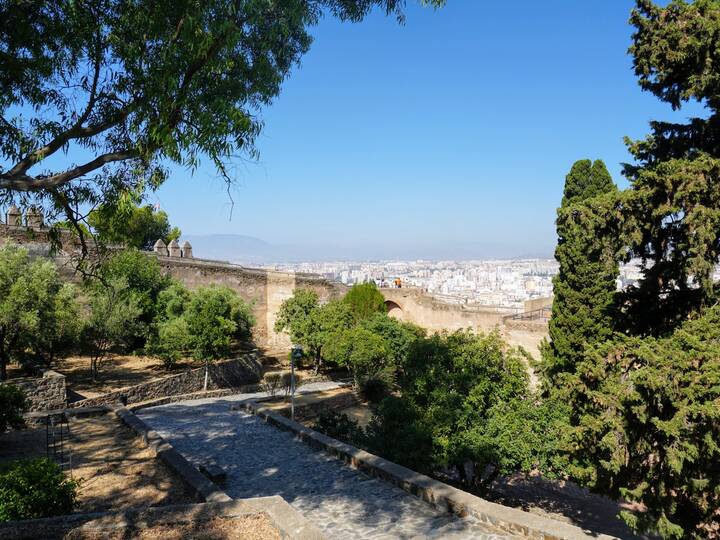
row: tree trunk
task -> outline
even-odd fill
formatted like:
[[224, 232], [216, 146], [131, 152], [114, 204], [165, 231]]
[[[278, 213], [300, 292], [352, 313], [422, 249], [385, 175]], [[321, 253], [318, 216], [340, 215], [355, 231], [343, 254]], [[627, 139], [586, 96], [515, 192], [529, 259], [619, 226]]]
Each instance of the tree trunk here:
[[318, 375], [319, 373], [322, 362], [322, 358], [320, 350], [315, 353], [315, 360], [314, 375]]
[[205, 362], [205, 370], [204, 385], [203, 390], [206, 391], [207, 391], [208, 381], [208, 362]]

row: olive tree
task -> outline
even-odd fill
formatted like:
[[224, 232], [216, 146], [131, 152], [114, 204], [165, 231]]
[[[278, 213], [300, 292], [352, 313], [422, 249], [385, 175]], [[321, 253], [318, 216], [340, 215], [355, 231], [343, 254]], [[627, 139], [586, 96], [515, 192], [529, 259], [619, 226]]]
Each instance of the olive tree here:
[[8, 246], [0, 249], [0, 380], [7, 379], [7, 364], [12, 361], [21, 363], [42, 362], [52, 359], [72, 345], [76, 331], [77, 315], [73, 288], [62, 284], [55, 266], [51, 261], [33, 260], [24, 248]]

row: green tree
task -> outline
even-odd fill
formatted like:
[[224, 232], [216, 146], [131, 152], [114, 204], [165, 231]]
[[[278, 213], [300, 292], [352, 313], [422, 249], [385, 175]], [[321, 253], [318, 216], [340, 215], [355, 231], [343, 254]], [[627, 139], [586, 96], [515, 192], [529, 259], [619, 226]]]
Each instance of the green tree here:
[[45, 458], [23, 460], [13, 463], [0, 473], [0, 522], [41, 518], [68, 514], [72, 513], [76, 502], [78, 483], [71, 479], [67, 478], [58, 465], [49, 459]]
[[541, 368], [547, 387], [552, 388], [557, 382], [557, 378], [561, 373], [573, 370], [573, 365], [578, 359], [587, 344], [607, 339], [612, 333], [616, 290], [616, 280], [619, 274], [619, 265], [615, 259], [614, 236], [609, 234], [602, 219], [597, 220], [593, 198], [613, 198], [617, 190], [603, 162], [599, 161], [581, 160], [575, 163], [566, 178], [562, 205], [558, 211], [557, 224], [558, 241], [555, 257], [559, 264], [559, 272], [553, 280], [554, 297], [549, 328], [550, 342], [544, 345]]
[[572, 410], [572, 444], [576, 466], [572, 473], [597, 491], [640, 503], [648, 509], [644, 512], [624, 512], [623, 517], [628, 524], [640, 531], [655, 531], [665, 538], [709, 538], [717, 535], [717, 515], [720, 503], [720, 407], [720, 306], [713, 306], [702, 316], [685, 323], [667, 337], [630, 337], [619, 334], [612, 340], [587, 350], [568, 386], [568, 401]]
[[9, 427], [18, 429], [24, 425], [23, 413], [27, 411], [29, 405], [24, 392], [20, 387], [9, 384], [0, 384], [0, 433], [5, 432]]
[[284, 331], [288, 332], [290, 338], [293, 343], [307, 345], [309, 330], [309, 318], [311, 313], [319, 308], [319, 297], [316, 292], [310, 289], [300, 288], [294, 290], [293, 295], [281, 303], [274, 326], [275, 331], [279, 333]]
[[376, 313], [387, 313], [387, 309], [385, 304], [385, 300], [375, 284], [370, 283], [355, 284], [347, 293], [342, 300], [349, 305], [357, 321], [360, 321], [369, 317]]
[[413, 349], [416, 343], [426, 335], [426, 331], [422, 328], [416, 325], [398, 320], [390, 317], [385, 313], [378, 312], [360, 322], [361, 327], [383, 338], [387, 344], [392, 362], [398, 369], [402, 369], [404, 365], [408, 362], [409, 356]]
[[126, 344], [134, 349], [144, 347], [153, 329], [153, 323], [157, 316], [158, 299], [161, 293], [172, 284], [172, 279], [163, 273], [157, 260], [135, 249], [128, 249], [113, 254], [99, 266], [97, 274], [99, 281], [106, 284], [121, 281], [125, 283], [127, 290], [123, 294], [132, 295], [134, 304], [140, 309], [139, 324], [132, 327], [138, 334], [129, 339], [124, 340]]
[[[234, 154], [256, 155], [253, 144], [263, 125], [257, 110], [278, 96], [282, 83], [312, 44], [310, 29], [326, 13], [347, 21], [360, 21], [377, 5], [402, 20], [402, 0], [293, 0], [274, 2], [253, 0], [193, 2], [188, 0], [123, 2], [116, 0], [60, 1], [49, 4], [1, 0], [0, 9], [3, 31], [0, 35], [0, 125], [0, 205], [11, 199], [47, 201], [76, 224], [86, 203], [111, 202], [123, 194], [139, 194], [158, 187], [169, 176], [168, 162], [196, 168], [202, 156], [212, 161], [223, 178], [232, 181], [225, 165]], [[440, 5], [442, 0], [428, 0], [422, 3]]]
[[181, 235], [181, 231], [176, 227], [171, 227], [167, 213], [161, 210], [155, 211], [151, 205], [139, 206], [131, 203], [118, 205], [103, 204], [89, 214], [87, 222], [93, 229], [101, 242], [122, 244], [126, 247], [142, 250], [151, 250], [158, 239], [162, 239], [166, 244], [173, 240], [177, 240]]
[[251, 329], [255, 321], [250, 306], [241, 299], [233, 289], [222, 286], [212, 286], [195, 290], [191, 295], [191, 299], [183, 317], [187, 326], [190, 347], [194, 358], [205, 363], [205, 379], [204, 388], [207, 389], [209, 365], [213, 361], [223, 358], [227, 358], [231, 353], [233, 342], [245, 342], [251, 339]]
[[324, 353], [324, 348], [330, 340], [335, 339], [335, 334], [351, 327], [353, 323], [353, 315], [348, 305], [337, 300], [331, 301], [320, 307], [318, 294], [309, 289], [295, 289], [293, 296], [282, 303], [279, 310], [275, 325], [276, 332], [288, 331], [292, 342], [301, 346], [305, 349], [305, 353], [313, 359], [315, 372], [320, 370], [324, 358], [329, 358]]
[[629, 242], [629, 255], [642, 261], [643, 279], [628, 291], [623, 301], [625, 331], [637, 335], [665, 335], [688, 319], [688, 314], [714, 304], [717, 299], [717, 284], [712, 278], [720, 253], [720, 132], [720, 75], [716, 67], [720, 61], [720, 51], [716, 46], [716, 37], [720, 29], [720, 2], [713, 0], [690, 2], [675, 0], [663, 8], [648, 0], [639, 0], [630, 18], [635, 30], [630, 51], [641, 88], [652, 93], [675, 109], [680, 109], [686, 102], [695, 101], [705, 108], [705, 114], [683, 123], [652, 121], [650, 135], [639, 141], [626, 140], [635, 162], [627, 165], [624, 172], [632, 184], [628, 199], [623, 206]]
[[145, 334], [145, 326], [141, 319], [143, 314], [138, 297], [132, 292], [124, 278], [115, 278], [109, 282], [93, 284], [89, 294], [89, 313], [82, 330], [82, 341], [90, 358], [90, 368], [93, 381], [96, 381], [102, 362], [107, 359], [113, 349], [125, 347], [140, 335]]
[[[71, 289], [62, 286], [55, 266], [49, 261], [31, 260], [26, 250], [18, 247], [5, 247], [0, 249], [0, 381], [7, 378], [6, 366], [11, 361], [24, 363], [47, 360], [49, 353], [58, 354], [61, 350], [61, 344], [68, 335], [67, 311], [73, 311]], [[43, 347], [48, 347], [52, 350], [45, 351]]]
[[430, 474], [435, 470], [436, 464], [433, 460], [434, 441], [429, 430], [423, 425], [421, 413], [405, 400], [394, 396], [390, 396], [384, 399], [375, 410], [363, 436], [359, 439], [368, 450], [389, 460], [419, 472]]
[[486, 457], [482, 447], [468, 444], [468, 433], [483, 429], [493, 408], [499, 404], [529, 397], [528, 378], [521, 352], [507, 346], [497, 333], [475, 335], [468, 331], [458, 331], [453, 333], [435, 335], [419, 341], [414, 348], [398, 381], [406, 407], [419, 417], [418, 427], [426, 431], [432, 439], [432, 460], [436, 467], [455, 467], [464, 481], [470, 483], [466, 465], [471, 464], [476, 473], [481, 473]]
[[356, 386], [360, 386], [365, 380], [372, 378], [379, 378], [391, 382], [394, 376], [394, 365], [391, 359], [391, 353], [387, 341], [381, 336], [367, 329], [357, 326], [352, 328], [332, 333], [325, 347], [325, 354], [337, 364], [349, 368], [353, 375]]
[[637, 530], [659, 533], [663, 538], [705, 538], [717, 536], [718, 437], [717, 392], [720, 370], [718, 299], [717, 283], [713, 276], [720, 252], [720, 117], [717, 112], [720, 105], [720, 49], [716, 46], [720, 25], [720, 4], [719, 0], [672, 1], [661, 7], [648, 0], [638, 0], [630, 21], [636, 27], [630, 51], [640, 86], [676, 109], [693, 100], [705, 108], [705, 115], [683, 123], [651, 121], [651, 133], [643, 140], [627, 142], [634, 159], [623, 171], [632, 184], [610, 204], [599, 204], [591, 218], [616, 232], [619, 258], [640, 260], [642, 279], [618, 296], [617, 333], [605, 342], [594, 341], [574, 361], [574, 368], [560, 389], [560, 397], [571, 407], [570, 428], [574, 475], [597, 491], [643, 503], [647, 511], [622, 516]]

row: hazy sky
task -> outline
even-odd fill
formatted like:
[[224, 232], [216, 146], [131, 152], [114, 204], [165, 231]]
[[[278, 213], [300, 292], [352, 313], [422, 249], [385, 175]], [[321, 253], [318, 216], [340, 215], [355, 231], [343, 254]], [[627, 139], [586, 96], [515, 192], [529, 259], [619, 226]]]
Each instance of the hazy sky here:
[[192, 175], [180, 168], [151, 200], [160, 203], [184, 232], [194, 234], [230, 233], [254, 236], [272, 243], [316, 246], [370, 257], [473, 257], [551, 255], [555, 243], [554, 218], [565, 176], [576, 158], [604, 159], [618, 184], [627, 185], [620, 175], [620, 163], [629, 159], [622, 136], [641, 137], [647, 132], [647, 122], [654, 118], [687, 118], [689, 111], [675, 112], [638, 88], [627, 51], [633, 29], [626, 23], [633, 4], [630, 0], [569, 0], [497, 2], [474, 0], [448, 0], [448, 7], [437, 11], [421, 8], [410, 0], [405, 26], [377, 11], [361, 24], [342, 24], [329, 17], [313, 30], [316, 42], [286, 83], [276, 103], [262, 112], [266, 128], [258, 140], [259, 162], [239, 161], [232, 168], [238, 183], [231, 193], [236, 205], [230, 221], [228, 193], [209, 165]]

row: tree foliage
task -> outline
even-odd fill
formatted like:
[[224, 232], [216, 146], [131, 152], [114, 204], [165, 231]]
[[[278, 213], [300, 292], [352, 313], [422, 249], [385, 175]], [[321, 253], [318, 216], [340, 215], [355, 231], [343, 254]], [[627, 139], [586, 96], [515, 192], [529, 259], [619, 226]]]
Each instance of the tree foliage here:
[[251, 340], [251, 329], [255, 321], [250, 306], [246, 303], [231, 288], [220, 286], [211, 286], [196, 290], [191, 295], [190, 302], [183, 316], [187, 325], [190, 345], [193, 357], [206, 363], [230, 356], [232, 343]]
[[9, 428], [21, 428], [24, 424], [23, 413], [27, 411], [28, 407], [28, 403], [25, 394], [21, 388], [17, 386], [9, 384], [0, 384], [0, 433], [4, 432]]
[[707, 538], [717, 534], [717, 513], [720, 506], [720, 338], [720, 306], [714, 306], [699, 318], [686, 322], [669, 336], [661, 338], [617, 336], [614, 340], [588, 349], [567, 387], [567, 401], [572, 404], [573, 434], [576, 462], [574, 474], [597, 490], [641, 503], [647, 507], [648, 511], [624, 516], [629, 524], [641, 530], [656, 530], [665, 538]]
[[90, 357], [90, 369], [93, 381], [97, 380], [101, 365], [108, 357], [113, 350], [130, 346], [138, 337], [146, 334], [146, 325], [142, 322], [143, 311], [139, 297], [129, 286], [125, 277], [116, 277], [106, 282], [97, 282], [90, 288], [88, 301], [89, 313], [83, 324], [82, 335], [83, 346]]
[[72, 318], [76, 312], [73, 288], [62, 285], [55, 266], [50, 261], [32, 260], [25, 249], [7, 246], [0, 249], [0, 380], [7, 379], [6, 366], [11, 361], [23, 363], [46, 362], [66, 350], [74, 340], [76, 329]]
[[376, 313], [387, 313], [387, 310], [384, 298], [374, 283], [368, 282], [369, 283], [356, 284], [347, 292], [343, 299], [344, 302], [348, 304], [356, 320], [360, 321], [369, 317]]
[[302, 346], [307, 354], [313, 359], [315, 370], [317, 373], [325, 359], [334, 359], [325, 353], [325, 347], [344, 331], [353, 325], [353, 316], [348, 305], [338, 300], [333, 300], [321, 306], [317, 293], [309, 289], [300, 288], [295, 291], [292, 297], [282, 302], [275, 325], [276, 332], [288, 331], [291, 339], [294, 343]]
[[15, 462], [6, 469], [0, 472], [0, 522], [41, 518], [68, 514], [72, 513], [76, 502], [78, 482], [66, 477], [58, 465], [49, 459], [45, 458], [34, 459]]
[[720, 79], [717, 68], [720, 58], [716, 37], [720, 29], [720, 3], [716, 0], [703, 0], [691, 3], [676, 0], [661, 8], [648, 0], [639, 0], [631, 18], [635, 31], [630, 51], [640, 86], [677, 109], [690, 100], [703, 104], [708, 114], [706, 118], [691, 118], [687, 123], [651, 122], [651, 133], [644, 140], [627, 141], [635, 162], [625, 166], [625, 174], [633, 184], [625, 205], [626, 235], [630, 240], [630, 256], [642, 258], [644, 278], [625, 298], [626, 326], [631, 333], [658, 335], [669, 333], [686, 319], [688, 313], [713, 304], [718, 293], [712, 275], [720, 255], [720, 118]]
[[498, 334], [475, 335], [468, 331], [459, 331], [448, 334], [434, 335], [417, 343], [399, 380], [402, 397], [409, 409], [419, 416], [419, 424], [431, 437], [433, 446], [432, 457], [437, 467], [455, 467], [465, 481], [470, 482], [466, 474], [465, 463], [472, 462], [481, 472], [485, 465], [483, 448], [471, 443], [468, 433], [477, 429], [483, 429], [494, 406], [510, 401], [529, 398], [528, 377], [523, 359], [519, 352], [506, 346]]
[[140, 310], [139, 322], [142, 324], [133, 326], [139, 332], [129, 344], [136, 348], [142, 348], [150, 334], [152, 322], [156, 319], [159, 295], [172, 284], [172, 279], [163, 273], [157, 260], [135, 249], [127, 249], [113, 254], [101, 264], [97, 271], [98, 277], [93, 284], [101, 286], [115, 282], [124, 282], [126, 289], [122, 294], [133, 296], [133, 301]]
[[167, 245], [170, 241], [180, 239], [181, 231], [176, 227], [171, 227], [167, 213], [161, 210], [155, 211], [151, 205], [139, 206], [132, 203], [121, 205], [102, 204], [90, 213], [87, 220], [101, 242], [108, 244], [120, 244], [128, 248], [133, 248], [141, 250], [151, 250], [158, 239], [163, 240]]
[[594, 198], [603, 200], [613, 197], [617, 191], [603, 161], [580, 160], [574, 164], [566, 178], [562, 205], [558, 211], [557, 224], [558, 241], [555, 257], [559, 264], [559, 272], [553, 280], [554, 299], [549, 330], [550, 342], [543, 347], [543, 361], [541, 366], [546, 385], [552, 388], [561, 372], [572, 371], [574, 362], [587, 344], [605, 339], [612, 333], [616, 290], [616, 280], [619, 274], [619, 265], [615, 258], [615, 238], [602, 220], [594, 219], [596, 207], [587, 201]]
[[[561, 319], [554, 322], [553, 349], [576, 343], [569, 356], [573, 368], [558, 380], [557, 397], [569, 405], [573, 474], [596, 490], [642, 503], [647, 511], [625, 512], [623, 518], [637, 530], [655, 532], [666, 538], [705, 538], [718, 536], [718, 450], [720, 446], [717, 411], [720, 368], [718, 293], [713, 275], [720, 256], [720, 99], [720, 48], [716, 47], [720, 26], [719, 0], [672, 1], [661, 7], [648, 0], [638, 0], [630, 21], [636, 27], [630, 50], [640, 85], [677, 110], [691, 100], [703, 105], [708, 115], [681, 123], [653, 121], [646, 139], [627, 142], [634, 160], [623, 169], [632, 186], [614, 194], [597, 195], [579, 203], [577, 217], [590, 225], [585, 229], [600, 240], [592, 248], [612, 251], [616, 261], [640, 260], [642, 279], [617, 296], [615, 318], [607, 321], [583, 342], [575, 339], [575, 329], [584, 327], [580, 320], [575, 328]], [[572, 294], [583, 294], [583, 283], [571, 284]]]
[[[120, 198], [158, 187], [168, 176], [167, 162], [195, 168], [203, 155], [213, 162], [221, 175], [231, 180], [226, 164], [237, 154], [255, 155], [254, 142], [261, 129], [259, 110], [277, 96], [283, 82], [311, 44], [310, 28], [326, 13], [348, 21], [361, 21], [376, 5], [402, 19], [403, 0], [290, 0], [276, 3], [256, 0], [220, 1], [138, 1], [100, 0], [33, 3], [0, 0], [0, 114], [0, 161], [5, 164], [0, 169], [0, 204], [12, 199], [22, 203], [32, 198], [66, 214], [69, 221], [78, 222], [84, 204], [112, 204]], [[422, 2], [439, 6], [440, 0]]]

